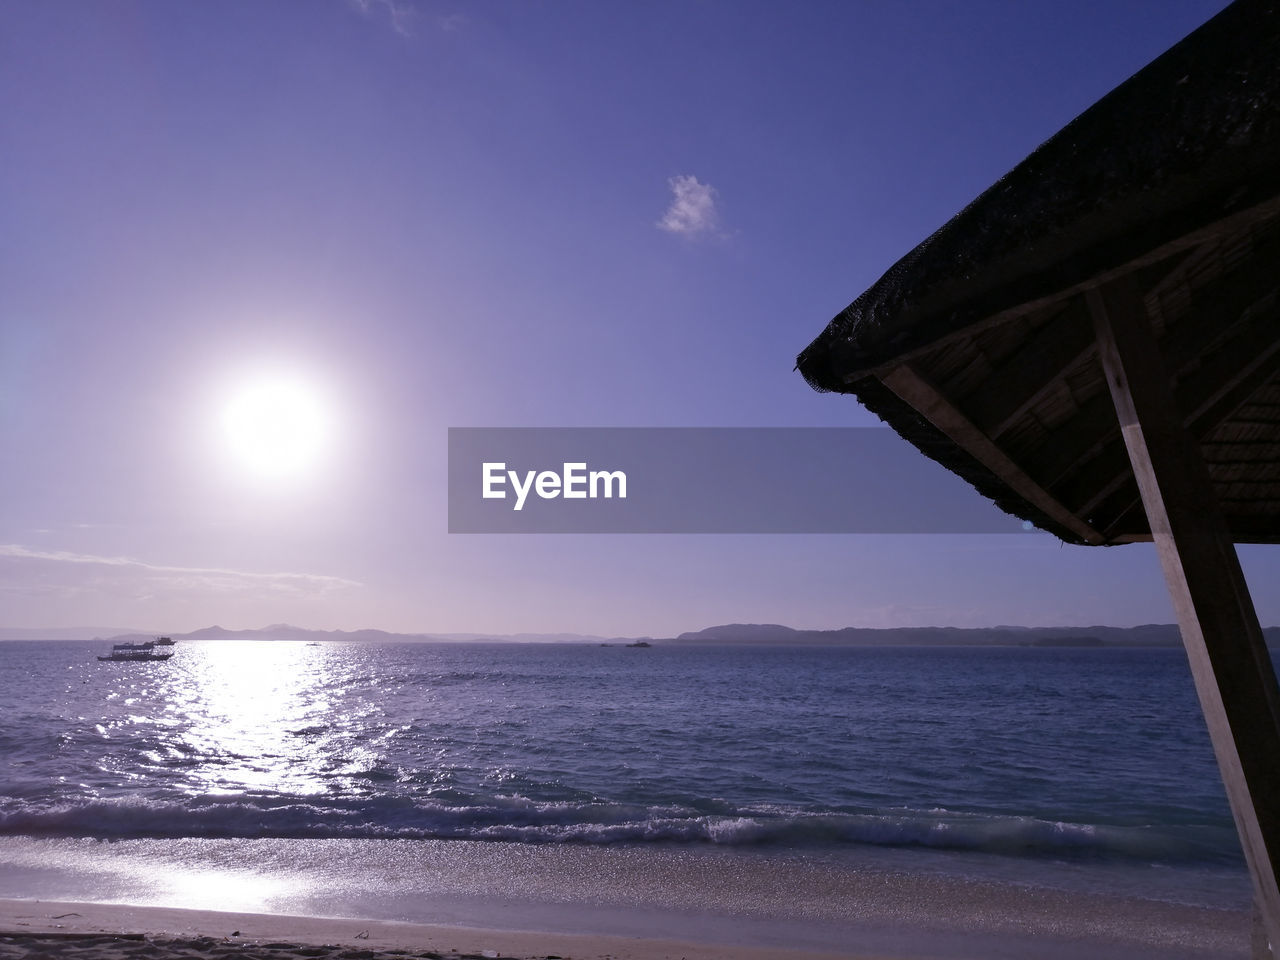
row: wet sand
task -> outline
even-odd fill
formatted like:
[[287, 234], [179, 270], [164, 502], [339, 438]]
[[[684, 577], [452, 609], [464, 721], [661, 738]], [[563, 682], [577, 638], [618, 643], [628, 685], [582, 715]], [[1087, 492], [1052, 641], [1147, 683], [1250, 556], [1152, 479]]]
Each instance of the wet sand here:
[[228, 913], [137, 906], [0, 900], [0, 959], [44, 957], [60, 960], [177, 960], [181, 958], [271, 958], [275, 960], [389, 960], [411, 956], [456, 960], [497, 957], [533, 960], [765, 960], [829, 960], [850, 954], [720, 945], [667, 940], [495, 930], [375, 921]]
[[[115, 843], [68, 839], [5, 838], [0, 844], [0, 898], [0, 930], [28, 938], [2, 947], [0, 960], [11, 956], [147, 958], [198, 956], [342, 957], [367, 960], [397, 948], [416, 954], [630, 960], [752, 960], [833, 957], [889, 957], [949, 960], [1244, 960], [1249, 956], [1249, 911], [1098, 892], [858, 866], [793, 855], [750, 856], [717, 850], [549, 846], [464, 841], [132, 840]], [[35, 943], [36, 933], [143, 935], [146, 940], [88, 942], [75, 937]]]

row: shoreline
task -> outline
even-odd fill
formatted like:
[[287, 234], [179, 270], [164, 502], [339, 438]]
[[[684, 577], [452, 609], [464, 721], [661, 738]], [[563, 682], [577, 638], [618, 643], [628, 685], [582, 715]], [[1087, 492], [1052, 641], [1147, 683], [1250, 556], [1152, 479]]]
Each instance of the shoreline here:
[[[263, 948], [267, 944], [289, 944], [269, 951], [273, 958], [311, 958], [317, 946], [335, 946], [334, 956], [349, 950], [360, 950], [363, 960], [404, 955], [395, 951], [438, 954], [444, 957], [497, 957], [536, 960], [557, 956], [567, 960], [666, 960], [681, 958], [692, 960], [830, 960], [855, 954], [736, 946], [654, 938], [646, 939], [586, 934], [502, 930], [363, 919], [312, 917], [82, 902], [0, 899], [0, 957], [9, 956], [3, 952], [5, 937], [33, 941], [45, 934], [52, 943], [39, 942], [41, 955], [57, 954], [60, 943], [66, 953], [78, 944], [94, 946], [94, 955], [111, 959], [110, 941], [119, 936], [120, 956], [125, 956], [141, 937], [152, 943], [159, 957], [175, 955], [208, 938], [222, 945]], [[866, 960], [888, 960], [884, 955], [856, 954]]]
[[534, 846], [478, 841], [63, 841], [0, 837], [0, 913], [0, 930], [34, 933], [105, 933], [224, 938], [233, 932], [262, 941], [339, 942], [363, 950], [417, 949], [449, 954], [591, 958], [608, 956], [617, 960], [742, 960], [894, 957], [939, 960], [1242, 960], [1249, 956], [1250, 913], [1243, 909], [1196, 906], [1130, 896], [849, 866], [784, 857], [742, 857], [719, 851]]
[[1247, 943], [1241, 941], [1237, 949], [1187, 948], [1133, 951], [1133, 944], [1117, 941], [1100, 950], [1098, 942], [1069, 935], [1051, 940], [996, 937], [941, 946], [927, 939], [889, 951], [855, 937], [847, 949], [835, 951], [773, 946], [764, 947], [651, 937], [626, 937], [566, 932], [528, 931], [345, 918], [234, 912], [88, 902], [0, 899], [0, 960], [36, 956], [49, 960], [92, 958], [104, 960], [176, 960], [196, 956], [220, 958], [248, 957], [298, 960], [399, 960], [407, 955], [443, 960], [714, 960], [1010, 960], [1033, 957], [1039, 960], [1109, 957], [1247, 957]]

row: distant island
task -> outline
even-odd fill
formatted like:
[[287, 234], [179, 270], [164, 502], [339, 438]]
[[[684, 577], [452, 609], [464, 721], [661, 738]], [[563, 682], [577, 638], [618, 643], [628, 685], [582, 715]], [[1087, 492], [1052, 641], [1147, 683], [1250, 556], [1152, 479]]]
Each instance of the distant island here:
[[867, 628], [851, 627], [829, 630], [803, 630], [777, 624], [726, 624], [680, 635], [671, 642], [682, 644], [722, 644], [833, 646], [1066, 646], [1076, 647], [1133, 646], [1151, 647], [1178, 646], [1181, 642], [1178, 628], [1172, 624], [1147, 625], [1129, 628], [1100, 626], [1080, 627], [1036, 627], [1002, 626], [974, 628], [938, 627]]
[[[1110, 647], [1179, 647], [1182, 641], [1176, 624], [1151, 624], [1132, 627], [1091, 626], [1087, 627], [1040, 627], [1002, 626], [971, 628], [947, 627], [911, 627], [889, 628], [849, 627], [827, 630], [804, 630], [778, 624], [724, 624], [681, 634], [673, 638], [615, 637], [568, 633], [483, 634], [467, 633], [396, 633], [373, 629], [351, 631], [307, 629], [286, 624], [274, 624], [258, 629], [234, 630], [215, 625], [183, 634], [168, 632], [176, 641], [252, 640], [256, 641], [454, 643], [481, 642], [508, 643], [570, 643], [587, 645], [645, 647], [655, 646], [740, 645], [861, 647], [908, 646], [925, 647], [956, 646], [1053, 647], [1093, 648]], [[153, 639], [158, 631], [135, 631], [120, 633], [94, 628], [42, 629], [0, 628], [0, 640], [100, 640], [114, 643], [143, 642]], [[1280, 649], [1280, 626], [1263, 628], [1268, 647]]]
[[[702, 644], [840, 646], [1021, 646], [1048, 647], [1181, 647], [1181, 637], [1176, 624], [1151, 624], [1125, 628], [1098, 625], [1085, 627], [1039, 627], [1001, 626], [973, 628], [939, 627], [864, 628], [852, 627], [829, 630], [802, 630], [778, 624], [728, 624], [682, 634], [668, 642], [683, 645]], [[1269, 647], [1280, 647], [1280, 627], [1268, 627], [1263, 630]]]

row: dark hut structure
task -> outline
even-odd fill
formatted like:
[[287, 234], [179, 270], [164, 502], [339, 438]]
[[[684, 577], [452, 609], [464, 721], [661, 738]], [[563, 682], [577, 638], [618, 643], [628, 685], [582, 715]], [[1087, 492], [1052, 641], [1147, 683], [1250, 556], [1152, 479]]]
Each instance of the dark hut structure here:
[[1280, 5], [1274, 0], [1239, 0], [1084, 112], [898, 263], [843, 311], [800, 355], [796, 366], [815, 389], [852, 394], [928, 456], [957, 473], [999, 506], [1070, 543], [1103, 545], [1155, 540], [1255, 887], [1257, 957], [1280, 943], [1280, 693], [1233, 542], [1280, 543]]

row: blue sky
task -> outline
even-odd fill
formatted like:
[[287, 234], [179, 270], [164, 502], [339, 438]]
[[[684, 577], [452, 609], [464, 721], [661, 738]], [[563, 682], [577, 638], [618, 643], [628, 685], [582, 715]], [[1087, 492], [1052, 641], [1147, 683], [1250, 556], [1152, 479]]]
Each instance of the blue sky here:
[[[1070, 549], [1050, 537], [454, 536], [447, 535], [445, 437], [449, 426], [869, 426], [877, 422], [849, 398], [811, 393], [791, 364], [825, 323], [893, 263], [1062, 125], [1224, 5], [1216, 0], [1105, 3], [918, 2], [442, 3], [408, 1], [12, 3], [0, 7], [0, 383], [0, 626], [108, 624], [177, 631], [211, 623], [484, 632], [557, 631], [660, 635], [726, 621], [776, 621], [805, 626], [1172, 621], [1172, 613], [1150, 548]], [[324, 416], [324, 445], [306, 469], [268, 483], [230, 450], [221, 416], [243, 384], [303, 381]], [[1280, 622], [1271, 548], [1242, 550], [1264, 622]]]

